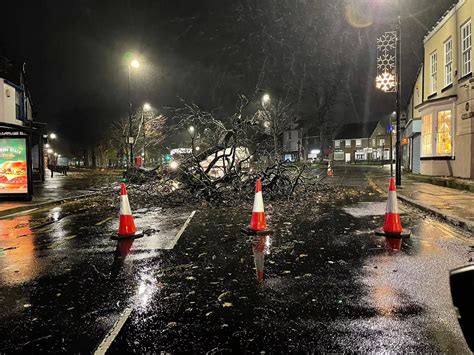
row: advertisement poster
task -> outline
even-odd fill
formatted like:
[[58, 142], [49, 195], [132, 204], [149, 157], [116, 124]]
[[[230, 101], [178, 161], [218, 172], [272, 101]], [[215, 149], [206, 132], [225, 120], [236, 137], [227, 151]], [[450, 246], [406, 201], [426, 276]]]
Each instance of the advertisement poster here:
[[0, 137], [0, 194], [28, 194], [27, 145], [26, 138]]

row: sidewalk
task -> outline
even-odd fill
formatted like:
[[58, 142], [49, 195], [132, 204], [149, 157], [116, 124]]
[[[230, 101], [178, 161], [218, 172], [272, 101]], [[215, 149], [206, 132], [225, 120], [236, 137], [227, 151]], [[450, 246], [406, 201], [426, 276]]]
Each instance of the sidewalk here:
[[0, 218], [16, 213], [59, 203], [95, 194], [111, 183], [119, 180], [118, 172], [110, 172], [92, 171], [83, 170], [85, 171], [69, 172], [67, 176], [55, 173], [53, 178], [50, 177], [49, 170], [44, 183], [35, 183], [34, 188], [34, 196], [32, 201], [0, 201]]
[[[401, 200], [414, 205], [419, 208], [432, 213], [455, 225], [460, 226], [474, 234], [474, 193], [465, 190], [461, 190], [434, 185], [430, 183], [420, 182], [414, 179], [409, 175], [402, 175], [402, 186], [397, 187], [397, 197]], [[371, 179], [378, 187], [384, 191], [388, 190], [388, 185], [389, 175], [371, 175]]]

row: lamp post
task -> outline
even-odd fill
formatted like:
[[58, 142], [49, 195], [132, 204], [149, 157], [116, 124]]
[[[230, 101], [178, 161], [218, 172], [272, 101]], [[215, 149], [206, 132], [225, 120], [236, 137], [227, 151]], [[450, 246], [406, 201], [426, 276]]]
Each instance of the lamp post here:
[[[401, 77], [401, 19], [399, 14], [395, 31], [390, 31], [386, 32], [381, 36], [377, 38], [377, 69], [378, 75], [376, 79], [376, 87], [386, 93], [396, 93], [396, 147], [395, 158], [396, 166], [395, 173], [397, 186], [401, 186], [401, 164], [400, 125]], [[393, 134], [390, 131], [390, 140]], [[389, 150], [392, 152], [392, 145]], [[393, 174], [391, 168], [391, 175]]]
[[131, 89], [131, 68], [139, 68], [140, 64], [138, 60], [136, 59], [132, 59], [128, 64], [128, 85], [129, 107], [129, 131], [128, 142], [130, 146], [130, 167], [134, 166], [133, 165], [133, 147], [132, 126], [132, 110]]
[[144, 115], [145, 111], [149, 111], [151, 110], [151, 106], [149, 103], [145, 103], [143, 106], [142, 113], [142, 121], [143, 139], [143, 148], [142, 152], [143, 160], [143, 167], [145, 164], [145, 145], [146, 141], [145, 122], [145, 117]]

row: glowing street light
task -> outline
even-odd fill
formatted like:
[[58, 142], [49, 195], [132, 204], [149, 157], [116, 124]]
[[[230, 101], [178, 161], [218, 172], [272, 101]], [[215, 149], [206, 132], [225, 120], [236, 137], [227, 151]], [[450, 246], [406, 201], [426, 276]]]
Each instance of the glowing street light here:
[[52, 139], [56, 139], [57, 137], [58, 136], [54, 133], [50, 133], [49, 138]]
[[54, 152], [54, 155], [55, 157], [58, 156], [58, 153]]
[[149, 103], [145, 103], [143, 106], [143, 110], [146, 111], [150, 111], [151, 109], [151, 105]]
[[176, 170], [179, 166], [179, 163], [177, 161], [174, 161], [170, 162], [169, 166], [172, 170]]
[[188, 129], [189, 133], [192, 134], [195, 132], [195, 128], [192, 126], [191, 125]]
[[47, 149], [47, 153], [50, 154], [52, 154], [54, 152], [53, 149]]
[[50, 144], [48, 143], [46, 143], [45, 146], [45, 148], [50, 148]]
[[139, 68], [140, 66], [140, 64], [138, 60], [137, 59], [133, 59], [132, 61], [131, 59], [130, 65], [134, 68]]
[[266, 104], [270, 102], [271, 99], [269, 93], [268, 95], [267, 93], [263, 95], [262, 100], [262, 104]]
[[196, 151], [199, 151], [200, 149], [199, 145], [198, 147], [197, 145], [195, 148]]

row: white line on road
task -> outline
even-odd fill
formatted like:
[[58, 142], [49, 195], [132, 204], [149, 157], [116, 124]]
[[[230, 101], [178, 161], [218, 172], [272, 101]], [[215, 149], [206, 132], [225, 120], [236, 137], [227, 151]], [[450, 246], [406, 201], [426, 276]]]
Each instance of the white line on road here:
[[121, 315], [112, 328], [107, 334], [94, 353], [94, 355], [104, 355], [107, 351], [113, 342], [123, 326], [129, 317], [132, 311], [132, 308], [126, 308]]
[[26, 214], [39, 209], [40, 208], [33, 208], [28, 210], [22, 211], [15, 213], [3, 216], [0, 219], [4, 219], [20, 215]]
[[191, 220], [195, 214], [196, 211], [192, 211], [192, 212], [188, 218], [185, 222], [182, 227], [178, 232], [172, 241], [170, 242], [169, 249], [173, 249], [179, 239], [191, 221]]

